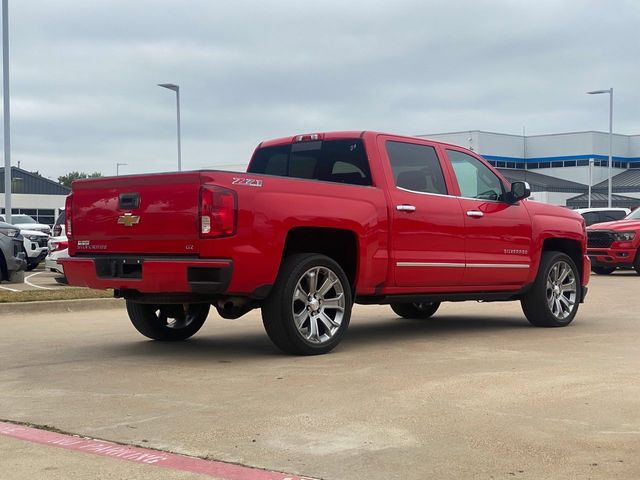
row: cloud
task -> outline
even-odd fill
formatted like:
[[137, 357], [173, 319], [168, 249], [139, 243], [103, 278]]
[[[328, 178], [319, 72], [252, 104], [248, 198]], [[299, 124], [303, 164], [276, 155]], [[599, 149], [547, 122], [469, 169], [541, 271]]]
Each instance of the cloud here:
[[520, 133], [524, 125], [531, 134], [608, 128], [606, 98], [588, 97], [585, 90], [615, 87], [615, 130], [624, 134], [640, 133], [636, 47], [640, 5], [630, 0], [611, 4], [593, 1], [486, 2], [394, 1], [343, 2], [255, 1], [221, 2], [155, 0], [90, 2], [46, 1], [10, 3], [13, 159], [24, 167], [55, 177], [76, 169], [114, 174], [116, 162], [127, 162], [126, 173], [164, 171], [176, 168], [175, 94], [155, 85], [168, 81], [181, 86], [183, 165], [185, 169], [245, 162], [262, 139], [313, 131], [374, 129], [407, 134], [417, 134], [474, 129]]

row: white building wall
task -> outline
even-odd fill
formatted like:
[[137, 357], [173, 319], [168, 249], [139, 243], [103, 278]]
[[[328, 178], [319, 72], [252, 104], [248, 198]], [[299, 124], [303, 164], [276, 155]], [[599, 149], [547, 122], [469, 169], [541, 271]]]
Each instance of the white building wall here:
[[452, 144], [468, 148], [476, 152], [479, 152], [480, 134], [485, 132], [481, 132], [477, 131], [456, 132], [440, 134], [426, 135], [418, 135], [418, 137]]
[[[609, 155], [609, 137], [608, 133], [594, 132], [593, 137], [593, 148], [591, 153], [607, 156]], [[613, 156], [629, 157], [629, 136], [617, 135], [613, 134], [612, 145]]]
[[631, 157], [640, 158], [640, 135], [634, 135], [629, 137], [629, 156]]
[[[66, 195], [48, 195], [26, 194], [11, 194], [11, 208], [34, 209], [60, 209], [65, 207]], [[0, 208], [4, 208], [5, 204], [5, 198], [3, 193], [0, 197]]]
[[524, 156], [524, 137], [519, 135], [500, 134], [485, 132], [480, 132], [478, 142], [480, 149], [476, 151], [482, 154], [493, 155], [522, 159]]
[[547, 135], [531, 136], [527, 138], [526, 147], [526, 152], [527, 158], [553, 157], [588, 154], [593, 153], [593, 132], [580, 132], [575, 133]]
[[[593, 131], [532, 136], [526, 137], [519, 135], [493, 133], [474, 130], [472, 131], [422, 135], [420, 137], [451, 143], [472, 149], [480, 154], [518, 158], [542, 158], [593, 154], [597, 155], [608, 156], [609, 148], [609, 137], [607, 132], [597, 132]], [[640, 157], [640, 135], [632, 136], [613, 134], [613, 155], [620, 157]]]

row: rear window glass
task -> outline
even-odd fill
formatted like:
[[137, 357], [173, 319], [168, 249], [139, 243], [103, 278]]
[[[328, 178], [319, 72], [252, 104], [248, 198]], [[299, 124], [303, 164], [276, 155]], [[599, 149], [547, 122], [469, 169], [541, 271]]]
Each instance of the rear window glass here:
[[623, 219], [626, 215], [626, 212], [622, 210], [616, 210], [614, 211], [605, 211], [601, 212], [602, 222], [607, 222], [612, 221], [619, 220]]
[[447, 194], [447, 191], [443, 174], [435, 149], [431, 146], [392, 141], [386, 141], [386, 147], [393, 173], [396, 186], [407, 190], [426, 193]]
[[359, 185], [372, 185], [368, 160], [361, 139], [344, 139], [337, 140], [300, 142], [291, 144], [261, 148], [257, 150], [249, 168], [249, 173], [256, 173], [326, 181]]

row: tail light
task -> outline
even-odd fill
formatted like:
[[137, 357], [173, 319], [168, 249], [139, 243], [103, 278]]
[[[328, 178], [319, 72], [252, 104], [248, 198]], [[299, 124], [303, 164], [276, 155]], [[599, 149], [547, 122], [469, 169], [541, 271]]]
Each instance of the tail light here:
[[49, 252], [54, 252], [62, 250], [68, 248], [68, 241], [56, 240], [51, 239], [48, 243], [48, 248]]
[[237, 214], [237, 201], [235, 192], [224, 188], [215, 186], [211, 187], [207, 186], [202, 186], [200, 193], [200, 233], [202, 238], [212, 238], [230, 236], [235, 233]]
[[73, 195], [71, 194], [67, 196], [65, 203], [65, 232], [67, 237], [71, 239], [72, 233], [72, 218], [73, 214], [72, 207], [72, 199]]

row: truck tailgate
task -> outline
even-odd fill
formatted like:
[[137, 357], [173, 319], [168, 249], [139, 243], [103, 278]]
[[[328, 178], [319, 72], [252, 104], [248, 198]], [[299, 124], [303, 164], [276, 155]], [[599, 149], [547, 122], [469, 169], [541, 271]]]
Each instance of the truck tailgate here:
[[75, 182], [73, 186], [73, 238], [77, 245], [76, 251], [97, 254], [135, 254], [139, 253], [165, 255], [169, 254], [192, 255], [199, 253], [199, 226], [198, 217], [199, 195], [201, 181], [199, 172], [187, 172], [137, 176], [114, 177]]

